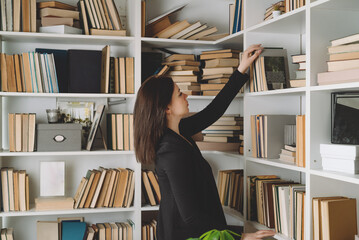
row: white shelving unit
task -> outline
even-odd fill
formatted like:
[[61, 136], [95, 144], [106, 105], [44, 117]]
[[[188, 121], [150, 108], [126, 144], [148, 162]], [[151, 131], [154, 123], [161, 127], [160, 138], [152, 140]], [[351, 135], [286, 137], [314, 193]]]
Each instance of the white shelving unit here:
[[[307, 53], [307, 82], [306, 87], [254, 93], [245, 92], [234, 99], [226, 113], [238, 113], [244, 116], [244, 125], [245, 137], [244, 144], [245, 156], [240, 156], [233, 153], [223, 153], [215, 151], [204, 151], [203, 155], [209, 161], [216, 179], [218, 170], [244, 168], [245, 176], [264, 174], [275, 174], [284, 179], [298, 181], [306, 184], [305, 217], [305, 239], [312, 239], [311, 197], [338, 195], [359, 198], [359, 176], [354, 175], [322, 171], [319, 150], [319, 143], [330, 143], [330, 96], [332, 92], [350, 90], [359, 90], [359, 83], [341, 84], [317, 87], [316, 78], [317, 73], [326, 71], [327, 49], [330, 40], [353, 34], [359, 32], [359, 27], [356, 23], [359, 19], [359, 2], [355, 0], [308, 0], [305, 6], [272, 20], [263, 22], [264, 10], [277, 0], [245, 0], [244, 22], [245, 30], [216, 41], [196, 41], [157, 39], [141, 37], [141, 0], [116, 0], [121, 17], [126, 16], [128, 37], [117, 37], [34, 33], [0, 32], [1, 51], [10, 54], [34, 51], [36, 47], [62, 49], [85, 49], [100, 50], [106, 45], [111, 45], [111, 56], [128, 56], [135, 57], [135, 87], [136, 93], [141, 84], [141, 52], [152, 51], [156, 48], [165, 48], [182, 53], [192, 53], [199, 54], [204, 50], [226, 48], [245, 49], [252, 44], [259, 43], [266, 47], [282, 47], [287, 49], [289, 59], [292, 54]], [[66, 165], [66, 195], [73, 196], [82, 176], [86, 174], [87, 169], [102, 167], [126, 167], [135, 170], [135, 191], [134, 206], [126, 209], [110, 208], [39, 212], [34, 211], [1, 213], [2, 227], [14, 227], [16, 239], [36, 239], [36, 220], [53, 220], [61, 216], [84, 216], [87, 222], [123, 221], [130, 218], [135, 222], [134, 240], [141, 239], [141, 220], [144, 214], [158, 211], [158, 206], [141, 206], [141, 165], [137, 163], [133, 151], [98, 151], [13, 153], [8, 150], [7, 114], [11, 112], [36, 112], [38, 124], [46, 122], [45, 108], [55, 108], [57, 99], [75, 101], [90, 101], [107, 105], [106, 112], [132, 113], [136, 94], [61, 94], [20, 93], [0, 92], [0, 101], [2, 109], [0, 144], [3, 150], [0, 152], [1, 166], [26, 170], [30, 177], [30, 204], [39, 194], [39, 162], [63, 160]], [[263, 159], [253, 158], [251, 153], [250, 118], [254, 114], [306, 114], [306, 169], [274, 159]], [[186, 19], [190, 22], [200, 21], [217, 27], [220, 33], [228, 31], [228, 4], [235, 1], [198, 0], [194, 1], [182, 0], [175, 1], [147, 0], [147, 20], [175, 7], [188, 2], [184, 9], [172, 16], [174, 20]], [[246, 221], [246, 214], [242, 215], [224, 207], [224, 212], [238, 224], [244, 224], [246, 231], [267, 228], [257, 223]], [[190, 96], [190, 111], [199, 111], [215, 97]], [[289, 63], [290, 75], [293, 79], [296, 65]], [[124, 100], [124, 104], [112, 105], [108, 103], [118, 100]], [[281, 235], [275, 235], [276, 239], [289, 239]], [[67, 3], [76, 4], [76, 0], [66, 0]], [[246, 196], [244, 209], [246, 213]]]

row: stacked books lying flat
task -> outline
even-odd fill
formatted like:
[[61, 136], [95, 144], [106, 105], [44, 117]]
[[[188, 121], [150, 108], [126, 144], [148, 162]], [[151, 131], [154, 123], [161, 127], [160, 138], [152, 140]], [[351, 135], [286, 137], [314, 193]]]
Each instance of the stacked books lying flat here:
[[312, 202], [313, 232], [313, 240], [328, 239], [354, 239], [354, 237], [357, 233], [357, 223], [356, 198], [350, 198], [339, 196], [335, 196], [331, 197], [313, 197]]
[[96, 239], [101, 240], [112, 239], [133, 240], [133, 231], [134, 225], [133, 221], [129, 219], [125, 222], [109, 222], [93, 224], [88, 224], [85, 222], [83, 217], [68, 217], [64, 218], [58, 218], [57, 221], [37, 221], [37, 240], [62, 239], [77, 239], [92, 240]]
[[240, 52], [239, 50], [229, 49], [225, 49], [221, 50], [207, 51], [202, 52], [199, 59], [205, 61], [205, 67], [201, 70], [203, 70], [202, 80], [208, 81], [200, 85], [203, 96], [216, 96], [225, 85], [228, 81], [231, 75], [237, 68], [239, 64]]
[[86, 177], [82, 178], [78, 188], [74, 197], [74, 208], [89, 208], [112, 207], [124, 207], [128, 208], [132, 205], [134, 193], [134, 183], [135, 179], [133, 170], [121, 168], [113, 169], [108, 169], [102, 167], [98, 170], [94, 169], [87, 172]]
[[86, 35], [99, 35], [122, 36], [126, 36], [126, 31], [123, 27], [121, 21], [117, 8], [114, 1], [99, 1], [83, 0], [78, 1], [78, 6], [80, 13], [80, 21]]
[[156, 233], [157, 227], [157, 221], [153, 219], [150, 223], [144, 223], [142, 226], [142, 240], [153, 240], [157, 239]]
[[265, 91], [269, 90], [282, 89], [288, 87], [289, 73], [288, 66], [287, 53], [285, 49], [275, 48], [271, 49], [265, 48], [254, 63], [252, 65], [250, 69], [250, 92], [254, 92]]
[[244, 20], [243, 22], [244, 16], [243, 12], [244, 10], [244, 1], [242, 0], [236, 0], [234, 4], [230, 4], [229, 7], [229, 33], [232, 34], [240, 31], [243, 30], [244, 24]]
[[142, 205], [149, 205], [154, 206], [159, 204], [161, 200], [161, 197], [159, 185], [158, 181], [157, 176], [154, 172], [155, 171], [147, 170], [142, 170]]
[[152, 19], [147, 23], [145, 33], [147, 37], [164, 38], [178, 39], [197, 40], [216, 40], [228, 35], [228, 34], [222, 34], [212, 35], [218, 31], [216, 27], [211, 27], [198, 21], [194, 23], [190, 23], [186, 20], [182, 20], [174, 22], [171, 22], [169, 16], [174, 13], [184, 8], [187, 5], [182, 5], [178, 7], [173, 9], [157, 17]]
[[305, 224], [304, 220], [305, 186], [291, 181], [282, 180], [278, 176], [272, 175], [262, 175], [258, 176], [247, 176], [247, 202], [248, 220], [256, 221], [270, 228], [275, 228], [276, 231], [292, 239], [304, 240], [304, 228]]
[[306, 85], [306, 55], [292, 55], [292, 63], [294, 64], [298, 64], [299, 66], [298, 70], [295, 71], [296, 77], [295, 79], [291, 80], [290, 81], [290, 87], [305, 87]]
[[58, 93], [59, 91], [54, 56], [55, 55], [46, 53], [42, 54], [35, 52], [29, 52], [27, 53], [9, 55], [2, 53], [0, 54], [1, 62], [1, 90], [4, 92], [17, 92]]
[[294, 145], [289, 145], [285, 144], [284, 146], [285, 147], [281, 149], [281, 153], [279, 155], [279, 159], [285, 161], [293, 163], [296, 163], [296, 146]]
[[337, 39], [331, 41], [331, 45], [328, 49], [329, 57], [329, 61], [327, 62], [328, 68], [328, 72], [318, 73], [318, 85], [325, 85], [342, 83], [359, 82], [359, 44], [357, 43], [359, 40], [359, 34], [355, 34], [353, 35]]
[[182, 92], [188, 95], [200, 95], [200, 89], [198, 81], [199, 77], [199, 70], [200, 62], [195, 60], [195, 55], [191, 54], [173, 54], [165, 59], [165, 63], [162, 63], [164, 66], [158, 74], [159, 75], [165, 75], [171, 77], [178, 86]]
[[55, 1], [49, 1], [45, 2], [41, 2], [37, 3], [37, 8], [39, 9], [39, 13], [41, 20], [41, 25], [39, 28], [39, 32], [48, 33], [77, 34], [82, 34], [82, 30], [80, 26], [79, 19], [79, 13], [76, 7], [71, 5]]
[[9, 127], [8, 125], [9, 143], [9, 152], [33, 152], [35, 147], [35, 135], [36, 113], [9, 113], [8, 118]]
[[264, 16], [264, 21], [266, 21], [272, 19], [273, 19], [273, 11], [279, 11], [282, 13], [280, 14], [285, 13], [285, 3], [284, 1], [280, 1], [276, 3], [267, 8]]
[[223, 170], [219, 171], [218, 180], [218, 190], [220, 198], [221, 204], [224, 206], [228, 206], [242, 213], [243, 213], [243, 200], [244, 192], [243, 173], [243, 169], [237, 169], [235, 170]]
[[322, 164], [323, 170], [342, 172], [346, 173], [355, 174], [359, 174], [359, 145], [330, 144], [320, 144], [320, 152], [322, 160]]
[[0, 7], [1, 11], [1, 31], [28, 32], [36, 32], [36, 0], [27, 0], [23, 1], [1, 1]]
[[29, 204], [29, 177], [25, 170], [15, 170], [11, 167], [2, 167], [1, 170], [1, 183], [2, 191], [1, 189], [2, 197], [2, 207], [4, 212], [15, 211], [26, 211], [30, 209]]
[[201, 150], [206, 150], [229, 151], [236, 151], [243, 155], [243, 118], [238, 115], [224, 115], [210, 126], [202, 131], [203, 137], [203, 142], [197, 142], [197, 144]]
[[279, 155], [279, 159], [293, 163], [297, 162], [296, 161], [296, 152], [295, 148], [296, 142], [296, 125], [285, 125], [284, 128], [284, 148], [281, 149], [281, 153]]
[[294, 1], [290, 0], [285, 0], [285, 11], [286, 13], [294, 10], [301, 7], [305, 6], [306, 2], [306, 0], [298, 0]]
[[4, 228], [2, 229], [1, 230], [1, 239], [12, 240], [16, 239], [14, 237], [14, 232], [13, 228]]
[[124, 151], [134, 150], [133, 126], [133, 114], [107, 114], [107, 129], [108, 149], [117, 150], [126, 150]]

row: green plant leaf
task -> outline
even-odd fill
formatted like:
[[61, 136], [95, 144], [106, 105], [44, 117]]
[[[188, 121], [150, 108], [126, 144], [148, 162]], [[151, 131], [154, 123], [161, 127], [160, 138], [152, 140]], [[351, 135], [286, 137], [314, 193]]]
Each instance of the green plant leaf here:
[[224, 231], [228, 232], [233, 235], [238, 236], [240, 237], [241, 235], [234, 232], [230, 230], [226, 230]]
[[223, 240], [234, 240], [234, 238], [228, 231], [224, 230], [225, 231], [221, 231], [223, 232], [223, 236], [224, 236]]
[[212, 230], [211, 230], [201, 235], [200, 238], [201, 239], [205, 240], [205, 237], [209, 236], [214, 232], [219, 230], [214, 229]]

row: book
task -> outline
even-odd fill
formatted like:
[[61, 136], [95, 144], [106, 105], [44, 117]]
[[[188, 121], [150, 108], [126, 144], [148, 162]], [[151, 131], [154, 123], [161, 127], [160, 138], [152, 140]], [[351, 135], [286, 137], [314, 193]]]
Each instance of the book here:
[[102, 49], [101, 68], [101, 93], [109, 93], [109, 88], [110, 62], [110, 47], [111, 46], [107, 45]]
[[169, 38], [173, 39], [178, 39], [183, 36], [201, 26], [201, 24], [198, 20], [196, 23], [192, 24], [181, 31], [180, 31], [174, 35]]
[[226, 74], [232, 74], [236, 69], [237, 68], [229, 67], [219, 67], [217, 68], [204, 68], [202, 69], [204, 77], [206, 75]]
[[298, 63], [307, 61], [306, 60], [306, 55], [304, 54], [299, 54], [297, 55], [291, 55], [292, 61], [294, 63]]
[[200, 66], [200, 62], [196, 61], [185, 60], [181, 60], [179, 61], [167, 62], [163, 62], [162, 65], [167, 65], [171, 67], [174, 66], [184, 66], [182, 65], [191, 66]]
[[57, 196], [64, 196], [65, 192], [65, 162], [61, 161], [58, 161], [54, 162], [40, 162], [40, 197]]
[[52, 8], [46, 7], [48, 8], [44, 8], [40, 9], [39, 16], [42, 17], [52, 16], [53, 17], [65, 17], [72, 18], [76, 20], [80, 20], [79, 16], [79, 12], [77, 11], [60, 9]]
[[342, 45], [353, 43], [355, 43], [359, 41], [359, 34], [352, 34], [354, 35], [347, 36], [342, 38], [336, 39], [330, 41], [332, 47]]
[[195, 60], [195, 55], [193, 54], [173, 54], [165, 58], [165, 60], [166, 62], [170, 62], [184, 60], [195, 61], [196, 59]]
[[[129, 94], [134, 94], [134, 58], [132, 57], [127, 57], [125, 58], [126, 76], [126, 93]], [[121, 70], [120, 71], [121, 73]]]
[[126, 36], [126, 30], [115, 30], [99, 29], [91, 28], [90, 31], [90, 35], [94, 35], [109, 36]]
[[351, 52], [355, 52], [359, 51], [359, 44], [349, 44], [347, 45], [343, 45], [331, 47], [328, 47], [328, 52], [329, 54], [346, 53]]
[[203, 51], [201, 55], [200, 54], [200, 59], [203, 60], [215, 59], [226, 58], [239, 58], [239, 53], [226, 52], [220, 53], [204, 54], [203, 55]]
[[219, 30], [215, 27], [211, 27], [211, 28], [206, 29], [187, 38], [187, 40], [198, 40], [198, 39], [214, 33], [218, 31]]
[[329, 61], [336, 61], [347, 60], [358, 59], [359, 57], [359, 52], [346, 52], [348, 53], [344, 53], [330, 54], [329, 57]]
[[211, 68], [228, 67], [238, 67], [239, 63], [239, 59], [237, 58], [217, 58], [219, 59], [215, 59], [207, 60], [205, 62], [205, 68]]
[[355, 69], [359, 68], [359, 59], [353, 59], [351, 60], [333, 61], [329, 61], [327, 62], [328, 66], [328, 70], [329, 72], [334, 71], [339, 71], [344, 70]]
[[36, 225], [37, 239], [40, 240], [58, 240], [59, 238], [58, 234], [59, 230], [59, 226], [57, 221], [37, 221]]
[[289, 80], [290, 84], [290, 87], [305, 87], [306, 85], [306, 79], [295, 79], [293, 80]]
[[229, 36], [229, 34], [227, 33], [221, 33], [219, 34], [212, 34], [202, 37], [201, 37], [197, 40], [212, 41], [216, 41], [225, 37]]
[[49, 26], [62, 25], [66, 25], [72, 27], [74, 24], [73, 18], [68, 18], [50, 17], [42, 17], [41, 20], [41, 26], [44, 27]]
[[178, 38], [181, 39], [186, 39], [206, 29], [207, 27], [207, 25], [206, 24], [202, 24], [201, 26], [196, 28], [180, 37]]
[[100, 122], [101, 122], [105, 106], [103, 105], [98, 105], [96, 109], [96, 113], [94, 117], [93, 123], [92, 123], [88, 138], [87, 143], [86, 150], [90, 151], [92, 148], [94, 139], [96, 135], [97, 131], [99, 127]]
[[[71, 49], [67, 51], [68, 55], [68, 93], [100, 93], [101, 87], [101, 66], [102, 52], [94, 50], [75, 50]], [[91, 68], [88, 67], [91, 66]]]
[[47, 8], [55, 8], [60, 9], [71, 10], [76, 11], [76, 7], [62, 2], [54, 1], [46, 1], [42, 2], [37, 2], [37, 7], [38, 9]]
[[359, 74], [359, 69], [350, 69], [348, 70], [336, 71], [332, 72], [328, 72], [318, 73], [317, 77], [318, 85], [324, 85], [333, 84], [346, 83], [355, 82], [359, 81], [358, 72]]
[[115, 30], [123, 30], [122, 24], [120, 19], [118, 11], [115, 4], [113, 0], [106, 0], [108, 11], [111, 21]]
[[45, 26], [39, 27], [39, 31], [43, 33], [50, 33], [67, 34], [82, 34], [82, 29], [77, 28], [68, 26], [66, 25], [54, 25], [50, 26]]
[[87, 229], [86, 222], [72, 221], [62, 221], [61, 224], [61, 235], [62, 239], [74, 240], [79, 239], [83, 239], [85, 235]]
[[61, 210], [68, 210], [73, 209], [74, 203], [74, 202], [73, 198], [67, 197], [43, 197], [39, 198], [35, 198], [35, 210], [38, 211], [42, 211]]
[[184, 21], [178, 21], [172, 24], [158, 33], [153, 36], [153, 37], [164, 38], [169, 38], [177, 33], [190, 26], [190, 25], [187, 20], [182, 20]]

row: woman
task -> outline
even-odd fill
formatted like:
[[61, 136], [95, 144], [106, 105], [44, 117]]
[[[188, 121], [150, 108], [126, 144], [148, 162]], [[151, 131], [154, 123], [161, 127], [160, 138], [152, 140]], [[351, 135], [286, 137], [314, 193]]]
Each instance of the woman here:
[[[214, 229], [224, 229], [228, 228], [219, 198], [217, 189], [210, 165], [202, 156], [200, 151], [191, 136], [201, 131], [209, 126], [222, 116], [231, 102], [249, 78], [245, 73], [251, 64], [261, 52], [263, 48], [259, 45], [251, 45], [243, 54], [241, 63], [221, 92], [217, 96], [204, 110], [188, 118], [183, 118], [189, 112], [186, 94], [181, 93], [177, 85], [168, 77], [151, 77], [143, 83], [138, 93], [134, 110], [134, 141], [136, 157], [143, 164], [150, 164], [155, 163], [161, 194], [161, 200], [158, 219], [157, 234], [158, 240], [182, 240], [192, 237], [198, 237], [205, 232]], [[261, 231], [251, 234], [243, 234], [242, 240], [254, 240], [273, 235], [273, 231]]]

